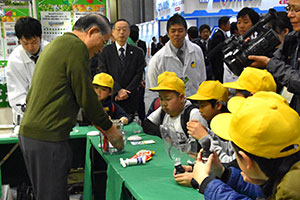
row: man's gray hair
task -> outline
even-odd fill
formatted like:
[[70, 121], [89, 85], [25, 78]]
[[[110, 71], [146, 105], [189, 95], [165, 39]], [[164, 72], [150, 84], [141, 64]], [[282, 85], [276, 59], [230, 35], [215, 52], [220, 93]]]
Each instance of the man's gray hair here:
[[111, 33], [111, 29], [109, 20], [104, 16], [100, 14], [89, 14], [87, 15], [82, 17], [78, 19], [73, 27], [73, 30], [81, 31], [82, 32], [86, 32], [90, 29], [95, 26], [99, 29], [99, 31], [102, 35], [109, 34]]

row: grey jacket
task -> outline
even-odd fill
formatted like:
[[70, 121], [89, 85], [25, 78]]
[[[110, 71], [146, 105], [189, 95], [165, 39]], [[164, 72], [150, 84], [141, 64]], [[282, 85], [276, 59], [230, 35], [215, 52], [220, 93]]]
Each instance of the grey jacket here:
[[269, 72], [273, 75], [276, 80], [276, 82], [286, 87], [288, 91], [294, 94], [294, 95], [291, 101], [290, 106], [294, 109], [300, 114], [300, 81], [299, 58], [299, 53], [298, 49], [300, 45], [300, 33], [294, 31], [289, 33], [287, 37], [285, 38], [284, 43], [274, 54], [274, 55], [270, 60], [266, 67]]

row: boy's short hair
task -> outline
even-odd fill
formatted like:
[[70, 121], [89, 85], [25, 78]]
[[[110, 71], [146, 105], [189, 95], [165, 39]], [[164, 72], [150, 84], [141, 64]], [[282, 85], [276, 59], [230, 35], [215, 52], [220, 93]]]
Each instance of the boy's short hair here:
[[223, 25], [225, 25], [229, 22], [230, 18], [226, 16], [222, 16], [224, 17], [219, 18], [218, 22], [218, 26], [221, 27]]
[[228, 90], [218, 81], [206, 81], [202, 82], [198, 89], [197, 93], [191, 96], [187, 97], [187, 99], [196, 100], [209, 100], [213, 99], [225, 102], [228, 100]]
[[200, 33], [206, 29], [208, 29], [209, 32], [211, 32], [210, 27], [208, 24], [202, 24], [199, 28], [199, 33], [202, 34]]
[[230, 99], [228, 103], [228, 108], [231, 113], [223, 113], [214, 117], [211, 123], [211, 127], [215, 134], [226, 140], [230, 140], [231, 141], [240, 148], [247, 152], [256, 156], [271, 159], [282, 158], [294, 154], [300, 150], [300, 119], [298, 113], [290, 107], [287, 101], [281, 96], [273, 92], [268, 92], [260, 91], [250, 97], [246, 98], [237, 96]]
[[266, 70], [250, 67], [246, 67], [242, 72], [236, 82], [232, 82], [224, 83], [223, 86], [227, 88], [231, 88], [241, 90], [246, 90], [253, 93], [260, 91], [271, 91], [276, 92], [276, 87], [277, 89], [276, 83], [271, 73], [270, 73]]
[[166, 71], [164, 72], [158, 76], [158, 85], [157, 87], [149, 88], [150, 90], [155, 91], [174, 91], [180, 94], [185, 94], [185, 85], [183, 81], [179, 78], [177, 76], [175, 72], [172, 72]]
[[110, 88], [112, 90], [113, 90], [114, 82], [113, 77], [111, 75], [104, 73], [99, 73], [94, 76], [93, 81], [92, 83], [97, 85]]
[[182, 16], [177, 13], [175, 14], [171, 17], [169, 19], [167, 22], [167, 32], [169, 32], [169, 28], [170, 29], [172, 25], [178, 24], [183, 26], [185, 29], [186, 31], [187, 29], [187, 25], [186, 21]]
[[237, 17], [237, 19], [241, 17], [243, 17], [247, 15], [248, 15], [253, 25], [254, 25], [259, 21], [260, 17], [258, 13], [254, 10], [253, 9], [248, 7], [245, 7], [239, 11]]
[[30, 39], [36, 37], [40, 37], [41, 39], [42, 32], [42, 28], [41, 23], [37, 19], [30, 17], [20, 17], [16, 22], [15, 27], [15, 31], [16, 35], [19, 40], [23, 37], [27, 39]]

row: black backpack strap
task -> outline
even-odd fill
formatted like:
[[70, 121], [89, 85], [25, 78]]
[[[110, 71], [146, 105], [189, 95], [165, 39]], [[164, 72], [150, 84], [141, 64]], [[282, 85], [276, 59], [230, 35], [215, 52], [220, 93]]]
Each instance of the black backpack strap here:
[[182, 115], [181, 116], [181, 126], [183, 130], [187, 137], [189, 137], [189, 134], [187, 133], [188, 131], [186, 125], [186, 124], [190, 119], [190, 114], [191, 110], [195, 109], [193, 108], [198, 108], [200, 107], [196, 104], [192, 104], [187, 107], [185, 109]]
[[164, 117], [166, 114], [164, 110], [162, 109], [161, 108], [160, 120], [160, 124], [164, 123], [163, 122]]

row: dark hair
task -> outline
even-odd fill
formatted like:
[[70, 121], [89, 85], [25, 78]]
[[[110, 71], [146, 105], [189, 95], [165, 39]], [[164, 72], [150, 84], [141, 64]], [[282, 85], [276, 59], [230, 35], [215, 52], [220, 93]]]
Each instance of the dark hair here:
[[129, 37], [134, 41], [132, 42], [136, 42], [139, 38], [139, 30], [138, 26], [134, 25], [131, 25], [130, 28], [130, 36]]
[[221, 27], [221, 25], [226, 25], [229, 21], [230, 18], [226, 16], [222, 16], [224, 17], [219, 18], [218, 22], [218, 26]]
[[232, 142], [232, 146], [234, 147], [237, 156], [242, 159], [241, 155], [237, 152], [242, 151], [246, 154], [257, 163], [260, 168], [265, 174], [269, 179], [268, 180], [268, 181], [263, 184], [261, 188], [263, 193], [266, 198], [271, 196], [273, 192], [275, 187], [279, 184], [284, 175], [289, 171], [293, 164], [299, 161], [300, 159], [300, 151], [297, 152], [289, 156], [280, 158], [273, 159], [269, 159], [257, 156], [247, 152], [242, 149]]
[[225, 113], [229, 112], [229, 111], [226, 105], [222, 104], [219, 100], [213, 99], [207, 100], [208, 103], [210, 103], [212, 107], [216, 107], [215, 106], [218, 101], [222, 106], [221, 111], [221, 113]]
[[153, 35], [152, 40], [156, 39], [155, 35], [154, 37]]
[[22, 17], [17, 20], [15, 26], [15, 31], [16, 35], [19, 40], [24, 36], [26, 39], [30, 39], [34, 37], [40, 37], [41, 39], [42, 32], [42, 28], [41, 24], [37, 19], [30, 17]]
[[198, 38], [198, 28], [195, 26], [191, 26], [187, 31], [187, 32], [191, 39], [192, 38], [193, 39]]
[[260, 17], [258, 13], [251, 8], [248, 7], [244, 7], [243, 9], [238, 12], [237, 19], [241, 17], [245, 17], [244, 16], [248, 15], [253, 25], [257, 23], [259, 21]]
[[100, 14], [91, 14], [81, 17], [78, 19], [73, 27], [73, 30], [81, 31], [82, 32], [86, 32], [93, 27], [96, 26], [101, 34], [103, 35], [111, 33], [110, 23], [108, 19], [104, 16]]
[[203, 30], [208, 29], [210, 31], [211, 31], [210, 28], [210, 26], [206, 24], [204, 24], [199, 27], [199, 32], [200, 34]]
[[169, 19], [167, 22], [167, 32], [168, 32], [171, 26], [176, 24], [180, 24], [180, 25], [184, 26], [185, 30], [187, 30], [187, 24], [185, 20], [182, 16], [177, 13], [175, 14], [171, 17]]
[[169, 40], [169, 38], [167, 34], [165, 35], [161, 38], [161, 41], [164, 46]]
[[235, 30], [239, 30], [237, 28], [237, 22], [232, 22], [230, 27], [230, 31], [231, 35], [234, 35], [235, 34]]
[[128, 28], [130, 28], [130, 24], [127, 20], [122, 18], [123, 19], [119, 19], [114, 22], [112, 26], [112, 30], [113, 29], [115, 28], [115, 24], [119, 22], [123, 22], [122, 21], [127, 23], [128, 24]]
[[273, 30], [277, 33], [281, 33], [285, 29], [287, 28], [289, 31], [290, 33], [293, 29], [291, 23], [288, 17], [286, 12], [277, 12], [277, 17], [278, 18], [271, 20], [270, 24]]
[[250, 95], [251, 97], [251, 92], [250, 92], [246, 90], [242, 90], [236, 89], [237, 92], [242, 93], [245, 98], [249, 97]]

